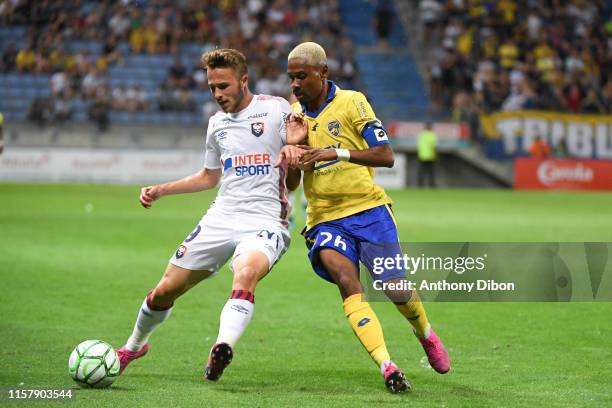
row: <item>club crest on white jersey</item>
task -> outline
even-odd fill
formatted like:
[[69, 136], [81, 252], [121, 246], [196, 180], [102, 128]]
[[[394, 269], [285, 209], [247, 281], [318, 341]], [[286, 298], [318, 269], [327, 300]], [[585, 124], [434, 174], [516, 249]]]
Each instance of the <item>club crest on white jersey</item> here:
[[260, 137], [264, 132], [265, 127], [264, 122], [253, 122], [255, 123], [251, 123], [251, 130], [252, 134], [256, 136], [256, 137]]

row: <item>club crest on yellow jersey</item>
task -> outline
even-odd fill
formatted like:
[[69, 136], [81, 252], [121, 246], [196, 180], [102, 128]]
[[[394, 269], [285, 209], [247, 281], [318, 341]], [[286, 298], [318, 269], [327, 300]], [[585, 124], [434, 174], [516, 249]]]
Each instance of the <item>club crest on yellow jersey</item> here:
[[327, 125], [327, 128], [330, 133], [335, 137], [339, 137], [339, 136], [341, 132], [341, 127], [339, 121], [335, 120], [331, 120]]

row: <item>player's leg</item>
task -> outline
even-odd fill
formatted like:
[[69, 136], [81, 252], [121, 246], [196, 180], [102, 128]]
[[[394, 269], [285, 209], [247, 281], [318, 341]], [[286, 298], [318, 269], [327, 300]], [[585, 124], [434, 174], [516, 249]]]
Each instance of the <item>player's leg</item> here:
[[130, 362], [146, 354], [148, 350], [148, 340], [153, 331], [170, 316], [175, 300], [199, 282], [212, 274], [207, 271], [193, 271], [169, 263], [163, 276], [157, 286], [148, 293], [141, 306], [132, 333], [123, 348], [117, 350], [121, 364], [122, 372]]
[[[450, 360], [449, 355], [443, 344], [435, 332], [431, 327], [423, 304], [416, 290], [390, 290], [386, 289], [385, 293], [389, 299], [393, 302], [398, 310], [407, 320], [412, 326], [415, 335], [423, 347], [427, 355], [430, 364], [435, 371], [442, 374], [450, 371]], [[397, 284], [406, 279], [402, 276], [398, 276], [397, 271], [390, 270], [383, 273], [377, 277], [385, 283], [393, 283]], [[404, 285], [397, 285], [394, 287], [408, 287], [405, 283]]]
[[271, 268], [280, 258], [288, 246], [289, 238], [287, 231], [279, 228], [270, 228], [270, 230], [261, 230], [244, 234], [241, 241], [236, 248], [235, 254], [231, 264], [234, 275], [231, 294], [221, 313], [219, 331], [217, 339], [211, 350], [205, 372], [205, 379], [216, 381], [220, 378], [224, 370], [230, 363], [233, 357], [233, 349], [251, 321], [255, 308], [255, 289], [258, 282], [267, 275]]
[[409, 384], [401, 370], [392, 362], [384, 340], [382, 327], [375, 313], [368, 302], [363, 299], [363, 288], [359, 279], [359, 273], [356, 266], [350, 259], [333, 249], [321, 249], [318, 254], [321, 263], [337, 285], [343, 300], [343, 309], [353, 331], [363, 346], [380, 369], [385, 381], [385, 385], [393, 392], [403, 392], [410, 388]]
[[153, 330], [169, 317], [175, 300], [202, 280], [211, 276], [211, 272], [205, 271], [194, 271], [169, 263], [163, 276], [155, 288], [148, 293], [143, 303], [133, 332], [126, 345], [127, 350], [138, 351], [147, 341]]
[[[393, 301], [399, 311], [410, 323], [413, 327], [413, 332], [421, 344], [428, 358], [429, 363], [435, 371], [442, 374], [447, 373], [450, 369], [450, 357], [445, 347], [429, 323], [424, 307], [416, 290], [412, 290], [398, 296], [398, 294], [388, 294], [389, 298]], [[399, 278], [388, 282], [400, 282]]]
[[380, 366], [390, 358], [384, 339], [382, 328], [378, 319], [370, 305], [363, 298], [363, 288], [359, 280], [358, 270], [351, 260], [334, 249], [319, 249], [318, 256], [321, 264], [338, 287], [343, 301], [343, 309], [351, 327], [361, 343], [377, 365]]
[[235, 257], [232, 263], [232, 268], [234, 272], [234, 276], [231, 295], [221, 312], [218, 337], [210, 352], [204, 376], [207, 380], [218, 381], [226, 367], [230, 364], [233, 358], [233, 349], [251, 321], [255, 308], [255, 298], [254, 293], [257, 282], [269, 272], [269, 261], [265, 254], [257, 250], [250, 250]]
[[425, 170], [425, 179], [424, 185], [428, 187], [435, 187], [434, 172], [434, 162], [432, 161], [426, 161], [424, 162]]
[[430, 184], [432, 188], [436, 188], [437, 183], [436, 182], [436, 178], [435, 161], [431, 161], [430, 167], [431, 165], [430, 172]]
[[[424, 307], [416, 290], [392, 290], [386, 289], [385, 294], [395, 305], [400, 313], [405, 317], [412, 326], [415, 333], [418, 337], [424, 338], [428, 336], [431, 330], [431, 326], [427, 317]], [[406, 287], [403, 285], [398, 285], [406, 278], [399, 278], [385, 279], [384, 274], [381, 280], [385, 283], [391, 283], [396, 284], [396, 287]]]
[[235, 257], [232, 263], [232, 267], [234, 275], [231, 294], [223, 309], [220, 319], [220, 325], [217, 343], [223, 342], [228, 344], [233, 347], [237, 342], [250, 322], [255, 309], [255, 289], [257, 284], [268, 272], [270, 268], [268, 257], [260, 251], [256, 250], [250, 250]]
[[400, 369], [391, 362], [384, 339], [383, 330], [377, 317], [368, 302], [363, 299], [363, 288], [359, 279], [359, 273], [357, 267], [359, 260], [356, 242], [343, 226], [343, 220], [350, 223], [356, 218], [348, 217], [346, 219], [325, 223], [321, 223], [306, 233], [305, 237], [310, 250], [309, 257], [314, 271], [322, 278], [337, 285], [343, 300], [343, 307], [345, 315], [354, 333], [373, 360], [379, 367], [385, 379], [386, 386], [393, 392], [401, 392], [409, 389], [409, 385]]
[[[450, 368], [450, 361], [448, 353], [435, 333], [431, 328], [424, 306], [416, 290], [392, 290], [386, 289], [385, 294], [396, 306], [398, 310], [408, 321], [412, 326], [415, 334], [423, 346], [433, 368], [440, 373], [446, 373]], [[382, 206], [375, 209], [370, 210], [371, 216], [376, 218], [366, 236], [362, 237], [369, 242], [362, 243], [360, 254], [361, 259], [371, 272], [375, 258], [385, 258], [394, 259], [403, 257], [402, 250], [398, 240], [396, 225], [390, 207]], [[385, 283], [399, 283], [405, 280], [405, 270], [399, 266], [395, 265], [376, 274], [376, 279], [380, 280]], [[407, 285], [398, 285], [395, 287], [407, 287]]]
[[170, 259], [169, 263], [163, 276], [156, 287], [147, 295], [140, 309], [132, 334], [123, 348], [118, 350], [122, 363], [122, 369], [131, 361], [145, 354], [148, 348], [147, 341], [153, 330], [169, 317], [176, 299], [202, 280], [212, 276], [227, 260], [231, 255], [235, 247], [232, 238], [233, 232], [230, 225], [220, 221], [221, 217], [209, 215], [209, 211], [198, 224], [191, 234], [189, 234]]
[[321, 249], [318, 255], [321, 263], [338, 287], [343, 301], [343, 309], [352, 329], [368, 353], [379, 367], [390, 359], [384, 339], [382, 328], [376, 315], [368, 302], [362, 300], [363, 289], [358, 277], [358, 270], [351, 260], [334, 249]]
[[422, 187], [424, 186], [425, 166], [423, 161], [419, 161], [417, 165], [417, 185], [418, 187]]

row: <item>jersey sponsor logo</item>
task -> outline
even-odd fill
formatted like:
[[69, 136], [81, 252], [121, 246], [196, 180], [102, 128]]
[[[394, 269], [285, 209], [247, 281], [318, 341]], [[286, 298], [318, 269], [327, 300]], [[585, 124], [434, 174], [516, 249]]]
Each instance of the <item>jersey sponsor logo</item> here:
[[183, 257], [187, 251], [187, 247], [181, 244], [177, 250], [175, 255], [177, 259], [179, 259]]
[[316, 131], [318, 126], [318, 122], [315, 122], [315, 123], [311, 129], [312, 131]]
[[227, 131], [220, 131], [222, 132], [218, 132], [216, 135], [217, 140], [222, 140], [226, 139], [227, 133]]
[[262, 112], [264, 113], [259, 113], [248, 116], [247, 119], [254, 119], [268, 116], [268, 112]]
[[337, 137], [339, 136], [341, 132], [341, 128], [340, 124], [337, 120], [333, 120], [328, 123], [327, 126], [328, 131], [333, 135], [331, 136]]
[[260, 137], [264, 132], [264, 123], [262, 122], [253, 122], [255, 123], [251, 123], [251, 128], [252, 134], [256, 136], [256, 137]]
[[353, 103], [356, 109], [358, 115], [362, 118], [367, 118], [368, 114], [365, 104], [363, 101], [360, 101], [358, 105], [357, 102], [358, 101], [353, 100]]
[[272, 163], [271, 155], [267, 153], [259, 153], [257, 154], [239, 155], [225, 159], [223, 166], [224, 172], [234, 168], [237, 176], [249, 176], [266, 175], [270, 174]]

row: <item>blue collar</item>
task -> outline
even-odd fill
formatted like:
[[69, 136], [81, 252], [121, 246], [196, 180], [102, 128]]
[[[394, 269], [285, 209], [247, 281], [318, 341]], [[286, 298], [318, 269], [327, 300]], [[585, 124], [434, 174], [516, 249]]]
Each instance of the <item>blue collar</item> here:
[[302, 111], [308, 116], [312, 118], [316, 118], [325, 108], [332, 100], [335, 96], [337, 87], [333, 81], [329, 80], [327, 82], [329, 91], [328, 95], [324, 103], [316, 112], [312, 112], [308, 111], [306, 105], [302, 104]]

